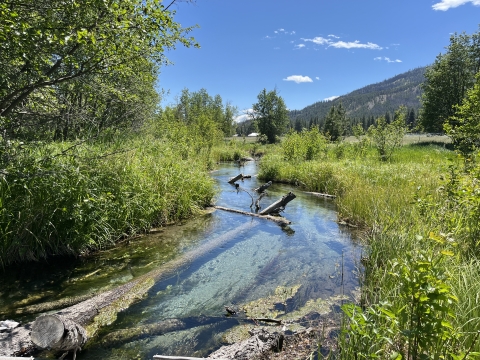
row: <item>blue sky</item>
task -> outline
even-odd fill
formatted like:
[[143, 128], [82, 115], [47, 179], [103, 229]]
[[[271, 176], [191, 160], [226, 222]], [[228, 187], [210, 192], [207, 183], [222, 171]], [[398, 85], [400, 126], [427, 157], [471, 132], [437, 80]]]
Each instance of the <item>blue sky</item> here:
[[175, 64], [161, 68], [159, 87], [170, 92], [164, 98], [162, 105], [173, 104], [183, 88], [195, 91], [205, 88], [211, 96], [218, 94], [241, 111], [250, 108], [263, 88], [270, 90], [276, 88], [289, 109], [301, 109], [318, 101], [345, 94], [364, 86], [384, 80], [414, 68], [431, 64], [439, 53], [448, 45], [451, 34], [464, 32], [471, 34], [479, 30], [480, 18], [480, 0], [299, 0], [295, 1], [275, 0], [197, 0], [193, 3], [179, 2], [171, 7], [176, 10], [175, 20], [185, 27], [198, 24], [198, 28], [191, 33], [200, 44], [201, 49], [179, 47], [167, 53], [167, 57]]

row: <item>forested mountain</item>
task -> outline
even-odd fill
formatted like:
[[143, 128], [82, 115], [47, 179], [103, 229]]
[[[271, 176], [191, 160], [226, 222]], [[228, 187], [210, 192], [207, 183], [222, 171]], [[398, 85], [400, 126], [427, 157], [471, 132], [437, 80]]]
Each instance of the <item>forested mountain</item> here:
[[308, 106], [301, 110], [292, 110], [289, 114], [292, 126], [296, 128], [309, 127], [313, 124], [319, 125], [323, 128], [325, 118], [330, 108], [341, 104], [346, 111], [347, 116], [355, 123], [363, 122], [364, 127], [368, 127], [374, 118], [385, 115], [389, 118], [399, 106], [403, 105], [407, 107], [410, 113], [416, 116], [421, 105], [419, 96], [423, 93], [420, 85], [424, 82], [424, 74], [427, 67], [420, 67], [398, 75], [394, 77], [375, 84], [369, 85], [345, 95], [339, 97], [331, 101], [321, 101]]

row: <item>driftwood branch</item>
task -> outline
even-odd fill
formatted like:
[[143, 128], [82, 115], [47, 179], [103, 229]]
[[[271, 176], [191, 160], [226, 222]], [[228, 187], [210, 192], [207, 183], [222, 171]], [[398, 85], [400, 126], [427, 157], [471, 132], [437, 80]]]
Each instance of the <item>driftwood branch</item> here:
[[291, 192], [288, 193], [288, 194], [284, 196], [279, 200], [269, 206], [258, 214], [263, 215], [267, 215], [273, 213], [277, 213], [285, 208], [286, 205], [291, 201], [297, 197]]
[[280, 225], [288, 225], [292, 222], [282, 217], [277, 217], [269, 215], [263, 215], [245, 211], [219, 206], [214, 206], [215, 209], [232, 212], [259, 218], [270, 220], [275, 222], [279, 224]]
[[260, 201], [266, 194], [266, 192], [264, 192], [260, 194], [255, 203], [255, 206], [256, 210], [260, 209]]

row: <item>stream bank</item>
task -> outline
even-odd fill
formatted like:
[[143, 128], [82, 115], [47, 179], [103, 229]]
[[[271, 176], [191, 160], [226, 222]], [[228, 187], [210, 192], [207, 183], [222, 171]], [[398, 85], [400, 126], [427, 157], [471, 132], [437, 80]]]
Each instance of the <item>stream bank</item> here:
[[[354, 242], [348, 230], [337, 225], [335, 208], [331, 200], [319, 199], [286, 186], [275, 184], [269, 189], [269, 196], [261, 200], [264, 207], [290, 191], [296, 192], [297, 198], [288, 205], [283, 215], [292, 221], [291, 231], [285, 232], [278, 225], [262, 220], [259, 226], [206, 253], [185, 268], [179, 268], [166, 278], [149, 288], [144, 298], [119, 314], [117, 320], [100, 329], [97, 337], [77, 357], [88, 359], [147, 358], [157, 353], [188, 356], [204, 356], [223, 344], [222, 334], [232, 328], [232, 324], [224, 321], [225, 305], [242, 304], [272, 296], [279, 285], [289, 287], [300, 285], [299, 289], [287, 303], [285, 310], [288, 314], [304, 306], [312, 299], [327, 299], [341, 295], [351, 299], [358, 283], [355, 260], [361, 250]], [[175, 260], [179, 256], [240, 225], [254, 220], [241, 215], [218, 211], [190, 222], [175, 226], [148, 237], [134, 241], [121, 248], [111, 249], [70, 268], [57, 270], [58, 278], [46, 267], [43, 274], [29, 275], [26, 269], [23, 276], [9, 274], [12, 281], [1, 280], [0, 311], [12, 314], [13, 309], [59, 299], [68, 294], [77, 296], [93, 291], [101, 291], [127, 282]], [[162, 335], [147, 335], [107, 347], [102, 341], [111, 333], [125, 329], [148, 327], [156, 322], [169, 319], [183, 319], [196, 316], [218, 317], [218, 321], [201, 327], [195, 327]], [[238, 167], [226, 163], [213, 175], [221, 189], [216, 204], [248, 210], [252, 199], [228, 184], [227, 179], [239, 173]], [[260, 185], [254, 177], [244, 180], [241, 186], [250, 191]], [[256, 163], [247, 163], [240, 171], [246, 174], [256, 174]], [[33, 314], [19, 316], [23, 322], [33, 318]]]

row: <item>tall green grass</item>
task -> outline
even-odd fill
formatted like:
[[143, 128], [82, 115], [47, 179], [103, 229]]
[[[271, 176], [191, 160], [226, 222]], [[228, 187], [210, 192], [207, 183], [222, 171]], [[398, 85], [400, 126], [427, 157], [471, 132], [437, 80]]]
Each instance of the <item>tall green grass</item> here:
[[[414, 256], [427, 253], [431, 258], [432, 273], [426, 284], [438, 282], [444, 284], [447, 293], [459, 300], [435, 305], [433, 295], [425, 295], [433, 316], [452, 326], [450, 341], [441, 341], [445, 327], [440, 326], [429, 328], [419, 325], [406, 328], [419, 334], [415, 341], [421, 343], [424, 352], [432, 352], [431, 357], [440, 356], [451, 359], [457, 354], [463, 354], [464, 358], [471, 358], [480, 348], [476, 333], [480, 319], [478, 300], [480, 281], [476, 248], [479, 240], [477, 235], [479, 210], [477, 174], [461, 176], [451, 169], [462, 165], [455, 153], [437, 145], [410, 144], [402, 147], [395, 152], [390, 161], [381, 162], [372, 148], [361, 142], [332, 144], [314, 159], [309, 161], [288, 161], [288, 154], [279, 146], [262, 159], [259, 177], [265, 180], [281, 181], [297, 185], [300, 190], [316, 191], [336, 195], [339, 216], [364, 229], [365, 254], [362, 287], [361, 315], [352, 312], [342, 328], [347, 335], [342, 339], [343, 353], [340, 357], [346, 359], [355, 354], [358, 358], [370, 358], [354, 342], [353, 333], [347, 333], [361, 322], [363, 327], [360, 332], [363, 349], [379, 350], [396, 358], [394, 348], [386, 343], [380, 346], [375, 336], [387, 337], [394, 320], [385, 315], [395, 309], [399, 309], [410, 304], [397, 277], [391, 275], [396, 264], [403, 263], [405, 271], [422, 273], [422, 260]], [[451, 252], [454, 256], [436, 265], [442, 255], [441, 250], [436, 251], [428, 238], [443, 239], [446, 245], [455, 245]], [[410, 346], [405, 353], [409, 359], [420, 359], [425, 353], [416, 353]], [[395, 342], [402, 338], [399, 334], [390, 338]], [[407, 254], [412, 254], [414, 260], [406, 261]], [[413, 281], [411, 277], [406, 277], [402, 283]], [[408, 336], [401, 341], [414, 341]], [[444, 309], [435, 316], [435, 309]], [[404, 331], [397, 327], [395, 331]]]
[[153, 137], [143, 136], [124, 140], [121, 144], [85, 143], [74, 147], [69, 143], [17, 145], [16, 154], [0, 178], [0, 265], [7, 265], [13, 262], [41, 259], [53, 254], [79, 254], [111, 245], [121, 238], [141, 232], [153, 226], [159, 226], [188, 217], [210, 203], [215, 191], [213, 182], [207, 173], [207, 159], [187, 157], [175, 149], [171, 142]]

